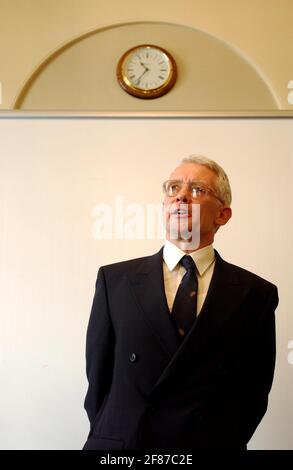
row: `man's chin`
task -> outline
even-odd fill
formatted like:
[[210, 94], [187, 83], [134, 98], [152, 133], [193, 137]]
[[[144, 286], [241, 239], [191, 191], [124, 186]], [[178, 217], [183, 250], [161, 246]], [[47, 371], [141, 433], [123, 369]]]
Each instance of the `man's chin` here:
[[187, 240], [182, 238], [172, 239], [168, 237], [167, 236], [168, 241], [174, 244], [175, 245], [183, 251], [187, 252], [191, 252], [196, 250], [198, 249], [200, 245], [200, 241], [199, 240], [195, 240], [191, 238]]
[[193, 233], [187, 229], [185, 231], [181, 229], [179, 233], [175, 228], [174, 230], [170, 230], [167, 235], [167, 239], [172, 243], [173, 243], [178, 246], [182, 249], [191, 250], [195, 250], [199, 247], [200, 243], [200, 237], [199, 237], [197, 232]]
[[170, 224], [169, 231], [170, 236], [174, 239], [182, 239], [187, 241], [192, 238], [192, 226], [189, 226], [188, 222], [183, 222], [179, 224]]

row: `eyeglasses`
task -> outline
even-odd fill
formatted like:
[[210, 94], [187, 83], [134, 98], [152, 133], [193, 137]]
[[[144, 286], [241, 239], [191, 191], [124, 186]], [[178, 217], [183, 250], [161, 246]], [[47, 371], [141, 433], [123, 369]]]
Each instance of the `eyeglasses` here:
[[178, 195], [178, 194], [182, 189], [185, 183], [186, 185], [187, 183], [192, 199], [198, 199], [196, 200], [202, 199], [206, 196], [209, 195], [216, 198], [222, 203], [223, 203], [222, 199], [218, 197], [214, 191], [206, 186], [202, 183], [197, 181], [191, 181], [186, 183], [181, 180], [168, 180], [163, 183], [163, 190], [166, 195], [170, 197], [174, 197]]

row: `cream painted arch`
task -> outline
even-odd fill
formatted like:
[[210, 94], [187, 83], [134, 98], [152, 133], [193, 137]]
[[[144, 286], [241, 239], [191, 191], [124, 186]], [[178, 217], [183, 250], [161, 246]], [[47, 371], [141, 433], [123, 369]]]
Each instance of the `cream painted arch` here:
[[[206, 31], [196, 29], [192, 27], [168, 22], [141, 21], [109, 25], [86, 33], [68, 42], [57, 49], [42, 61], [23, 86], [16, 99], [14, 109], [32, 110], [85, 111], [199, 111], [276, 110], [281, 108], [280, 102], [268, 79], [257, 66], [239, 49]], [[131, 97], [119, 87], [115, 76], [116, 65], [121, 55], [129, 48], [140, 43], [155, 43], [171, 51], [178, 65], [178, 80], [173, 90], [159, 99], [146, 101]]]

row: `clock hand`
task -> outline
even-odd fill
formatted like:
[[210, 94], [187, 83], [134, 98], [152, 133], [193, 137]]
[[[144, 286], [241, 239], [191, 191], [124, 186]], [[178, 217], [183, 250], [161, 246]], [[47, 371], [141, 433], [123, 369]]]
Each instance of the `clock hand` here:
[[137, 85], [139, 85], [139, 84], [141, 80], [141, 79], [145, 73], [149, 71], [149, 70], [146, 66], [145, 69], [143, 73], [141, 75], [137, 80]]
[[144, 67], [145, 69], [149, 70], [148, 66], [143, 63], [144, 62], [140, 62], [140, 65]]

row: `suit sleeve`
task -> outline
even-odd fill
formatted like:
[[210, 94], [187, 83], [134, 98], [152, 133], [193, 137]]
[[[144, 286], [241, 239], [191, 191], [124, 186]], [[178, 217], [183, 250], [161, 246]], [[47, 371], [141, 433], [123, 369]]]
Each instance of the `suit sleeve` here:
[[258, 319], [250, 324], [251, 329], [245, 352], [241, 355], [245, 364], [244, 368], [239, 365], [230, 388], [221, 399], [221, 406], [210, 410], [209, 419], [205, 427], [205, 433], [203, 437], [204, 446], [210, 446], [212, 441], [213, 447], [218, 449], [238, 448], [248, 443], [264, 415], [268, 405], [268, 397], [272, 384], [274, 374], [276, 350], [275, 341], [275, 310], [278, 304], [277, 288], [274, 286], [264, 294], [263, 308], [258, 313]]
[[251, 376], [247, 381], [246, 396], [247, 407], [243, 407], [245, 411], [242, 415], [242, 430], [245, 441], [248, 442], [252, 436], [265, 413], [268, 405], [268, 396], [272, 385], [274, 374], [276, 354], [275, 316], [275, 310], [278, 304], [278, 295], [277, 288], [273, 286], [262, 311], [255, 329], [253, 348], [251, 350], [251, 366], [250, 370]]
[[100, 268], [98, 273], [95, 292], [87, 331], [86, 344], [86, 370], [88, 381], [88, 389], [85, 401], [85, 408], [92, 427], [105, 397], [110, 388], [113, 368], [114, 356], [114, 336], [112, 324], [110, 319], [104, 273], [103, 268]]

